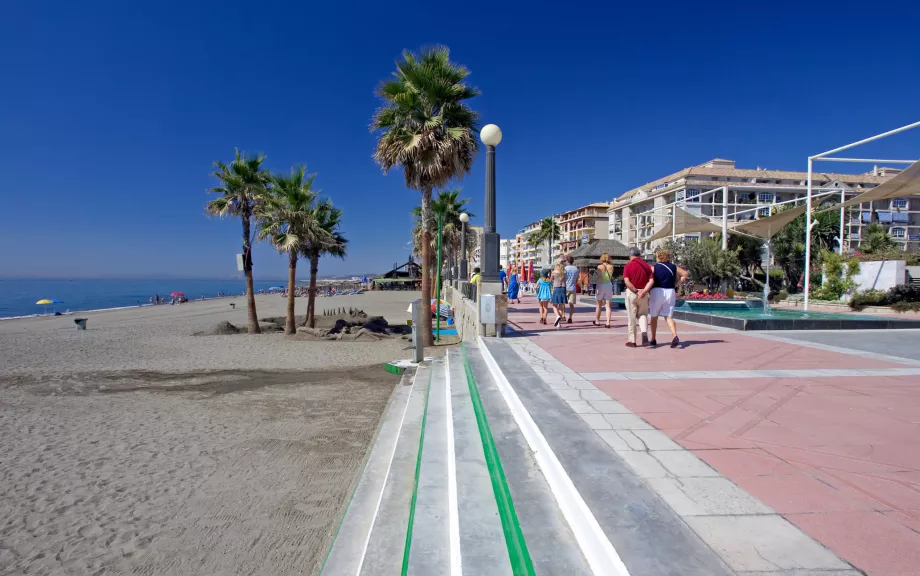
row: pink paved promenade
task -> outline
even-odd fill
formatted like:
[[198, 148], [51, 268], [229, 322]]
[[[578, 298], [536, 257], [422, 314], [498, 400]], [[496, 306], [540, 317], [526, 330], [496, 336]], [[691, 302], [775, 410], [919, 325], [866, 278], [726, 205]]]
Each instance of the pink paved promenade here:
[[[575, 323], [560, 330], [539, 324], [533, 296], [520, 305], [513, 306], [509, 315], [512, 327], [568, 367], [590, 379], [601, 390], [647, 421], [850, 563], [872, 575], [920, 575], [920, 375], [863, 375], [857, 369], [904, 369], [908, 365], [775, 341], [678, 322], [685, 348], [626, 349], [624, 313], [616, 313], [611, 330], [592, 326], [593, 310], [580, 306]], [[802, 370], [801, 377], [759, 377], [749, 372], [736, 379], [727, 374], [704, 377], [699, 371]], [[666, 326], [662, 323], [659, 342], [671, 341]], [[836, 375], [807, 375], [818, 370], [834, 370]], [[646, 376], [663, 372], [658, 379], [641, 379]], [[603, 379], [612, 372], [618, 379]]]

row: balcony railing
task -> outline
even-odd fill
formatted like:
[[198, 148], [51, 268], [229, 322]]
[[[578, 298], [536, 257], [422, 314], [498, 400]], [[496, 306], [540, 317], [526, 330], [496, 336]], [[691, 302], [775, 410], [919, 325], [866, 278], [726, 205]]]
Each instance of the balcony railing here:
[[477, 291], [478, 284], [470, 283], [465, 283], [463, 293], [464, 297], [473, 301], [477, 301], [478, 289]]

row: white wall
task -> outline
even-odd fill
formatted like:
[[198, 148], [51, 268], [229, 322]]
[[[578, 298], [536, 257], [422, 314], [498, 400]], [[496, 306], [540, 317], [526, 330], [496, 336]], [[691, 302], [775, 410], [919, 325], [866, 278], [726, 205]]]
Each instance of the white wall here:
[[904, 284], [906, 280], [905, 271], [905, 261], [873, 261], [873, 262], [860, 262], [860, 273], [853, 278], [856, 282], [858, 290], [864, 290], [871, 289], [883, 291], [900, 284]]

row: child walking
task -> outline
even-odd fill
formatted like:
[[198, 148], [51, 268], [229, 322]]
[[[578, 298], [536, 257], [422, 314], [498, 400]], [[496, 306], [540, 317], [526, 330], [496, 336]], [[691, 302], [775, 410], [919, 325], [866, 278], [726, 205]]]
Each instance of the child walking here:
[[546, 269], [541, 272], [541, 277], [537, 283], [537, 297], [539, 305], [540, 323], [547, 324], [547, 319], [549, 304], [552, 297], [552, 291], [550, 279], [550, 270]]

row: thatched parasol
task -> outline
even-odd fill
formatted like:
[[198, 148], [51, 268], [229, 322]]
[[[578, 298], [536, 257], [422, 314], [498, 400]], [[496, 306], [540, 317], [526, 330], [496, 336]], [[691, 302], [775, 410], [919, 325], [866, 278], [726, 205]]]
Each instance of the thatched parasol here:
[[582, 245], [568, 254], [575, 259], [575, 265], [579, 267], [590, 267], [599, 264], [601, 256], [605, 253], [609, 255], [611, 264], [624, 264], [628, 262], [628, 256], [629, 248], [620, 242], [612, 239], [595, 239], [586, 244]]

